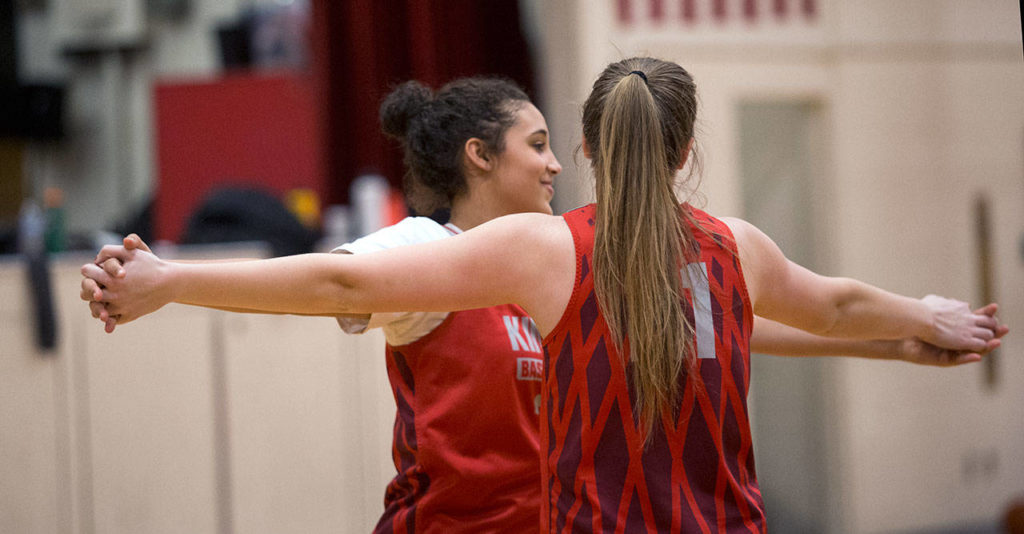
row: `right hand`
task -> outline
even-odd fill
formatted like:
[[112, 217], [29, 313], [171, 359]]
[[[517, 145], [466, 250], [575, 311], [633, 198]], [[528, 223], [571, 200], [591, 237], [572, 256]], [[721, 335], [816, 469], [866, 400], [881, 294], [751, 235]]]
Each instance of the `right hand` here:
[[[930, 334], [921, 339], [940, 348], [961, 351], [982, 352], [986, 350], [988, 342], [996, 338], [996, 332], [999, 328], [999, 323], [994, 314], [978, 313], [971, 310], [967, 303], [934, 295], [929, 295], [920, 300], [931, 310], [932, 320], [932, 328]], [[988, 307], [977, 310], [983, 312]]]

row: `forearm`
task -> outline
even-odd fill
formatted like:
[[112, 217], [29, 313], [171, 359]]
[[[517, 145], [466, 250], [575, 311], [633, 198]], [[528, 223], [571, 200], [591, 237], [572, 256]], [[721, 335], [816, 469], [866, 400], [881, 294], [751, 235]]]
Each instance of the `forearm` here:
[[342, 286], [337, 275], [337, 255], [321, 254], [307, 254], [265, 260], [221, 263], [178, 263], [169, 265], [166, 287], [171, 300], [179, 303], [225, 309], [267, 313], [288, 313], [308, 315], [331, 315], [344, 312], [342, 305]]
[[[169, 262], [181, 264], [205, 264], [228, 263], [251, 261], [255, 261], [255, 258], [233, 258], [229, 259], [177, 259], [165, 260]], [[282, 314], [282, 312], [264, 312], [264, 311], [215, 305], [204, 305], [196, 304], [194, 305], [212, 309], [236, 313]]]
[[229, 263], [254, 261], [258, 261], [258, 258], [231, 258], [227, 259], [179, 259], [165, 260], [173, 263], [186, 264], [206, 264]]
[[821, 330], [814, 332], [823, 336], [844, 338], [897, 339], [913, 337], [930, 338], [934, 330], [933, 317], [930, 309], [920, 300], [894, 294], [853, 279], [843, 278], [828, 278], [823, 282], [830, 287], [826, 290], [831, 298], [827, 300], [829, 308], [825, 315], [828, 319]]
[[[305, 312], [301, 313], [294, 312], [290, 313], [278, 311], [267, 311], [259, 309], [252, 309], [219, 305], [207, 305], [196, 303], [181, 303], [185, 304], [189, 304], [216, 310], [238, 313], [261, 314], [281, 314], [304, 315], [314, 315]], [[182, 264], [218, 264], [257, 261], [259, 258], [234, 258], [230, 259], [182, 259], [164, 260], [169, 263]]]
[[831, 356], [850, 356], [877, 359], [899, 359], [901, 341], [889, 340], [871, 340], [843, 339], [820, 336], [767, 319], [756, 316], [751, 341], [751, 352], [780, 356], [800, 357]]
[[296, 312], [264, 311], [264, 310], [241, 308], [222, 306], [214, 306], [194, 305], [204, 308], [235, 313], [272, 315], [295, 315], [302, 316], [325, 317], [336, 317], [336, 314], [326, 313], [316, 314], [304, 312], [300, 313]]
[[966, 303], [931, 295], [919, 300], [893, 294], [852, 279], [826, 277], [814, 273], [788, 260], [770, 239], [754, 227], [740, 220], [730, 220], [730, 227], [736, 237], [741, 261], [747, 268], [745, 275], [755, 314], [825, 336], [864, 339], [919, 339], [944, 349], [982, 351], [994, 336], [998, 323], [993, 317], [973, 313]]

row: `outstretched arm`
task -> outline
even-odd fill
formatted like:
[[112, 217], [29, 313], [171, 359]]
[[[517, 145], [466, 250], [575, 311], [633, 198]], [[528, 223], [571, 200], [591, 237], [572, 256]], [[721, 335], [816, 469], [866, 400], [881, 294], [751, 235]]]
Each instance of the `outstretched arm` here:
[[917, 338], [940, 347], [954, 350], [983, 351], [994, 337], [998, 321], [987, 315], [973, 313], [966, 303], [932, 296], [919, 300], [894, 294], [852, 279], [827, 277], [816, 274], [786, 259], [774, 242], [755, 227], [744, 221], [724, 218], [735, 236], [755, 314], [823, 336], [868, 339], [894, 339]]
[[[942, 349], [914, 338], [895, 340], [864, 340], [818, 336], [756, 315], [750, 344], [752, 352], [780, 356], [796, 357], [817, 356], [848, 356], [875, 359], [901, 360], [922, 365], [941, 366], [952, 366], [979, 361], [987, 354], [1001, 345], [1000, 338], [1008, 332], [1008, 327], [1001, 325], [997, 328], [994, 339], [988, 341], [985, 350], [977, 352], [964, 352]], [[994, 317], [998, 307], [995, 303], [974, 311], [978, 313]]]
[[[165, 262], [145, 251], [105, 246], [98, 261], [115, 258], [124, 263], [125, 277], [117, 278], [83, 265], [104, 288], [101, 296], [111, 315], [120, 315], [119, 324], [136, 319], [171, 302], [272, 312], [324, 315], [384, 311], [447, 311], [488, 306], [510, 302], [521, 304], [540, 323], [546, 319], [553, 326], [568, 300], [573, 272], [571, 237], [561, 218], [534, 214], [520, 214], [491, 221], [458, 236], [437, 242], [362, 255], [311, 254], [246, 262], [186, 264]], [[566, 293], [560, 304], [552, 304], [557, 296]]]

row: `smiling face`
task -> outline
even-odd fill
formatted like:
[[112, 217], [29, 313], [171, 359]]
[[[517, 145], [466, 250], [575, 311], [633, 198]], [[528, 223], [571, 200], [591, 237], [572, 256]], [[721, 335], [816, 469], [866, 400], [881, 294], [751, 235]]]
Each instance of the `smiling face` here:
[[495, 157], [494, 166], [487, 180], [496, 200], [507, 214], [527, 212], [552, 213], [550, 203], [554, 194], [553, 185], [554, 176], [562, 169], [550, 147], [548, 128], [544, 117], [536, 107], [529, 103], [523, 103], [516, 113], [516, 121], [505, 133], [503, 151]]

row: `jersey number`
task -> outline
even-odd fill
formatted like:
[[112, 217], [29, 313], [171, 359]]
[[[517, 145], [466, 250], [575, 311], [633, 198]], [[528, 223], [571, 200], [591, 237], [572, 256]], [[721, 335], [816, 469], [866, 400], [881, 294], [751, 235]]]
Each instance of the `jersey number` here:
[[711, 309], [711, 299], [709, 281], [707, 273], [707, 265], [703, 262], [687, 264], [687, 268], [692, 290], [692, 297], [698, 358], [703, 359], [712, 359], [716, 358], [713, 317]]

